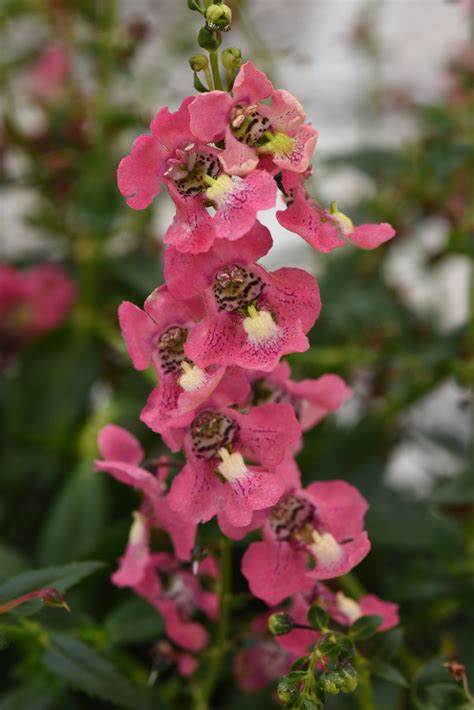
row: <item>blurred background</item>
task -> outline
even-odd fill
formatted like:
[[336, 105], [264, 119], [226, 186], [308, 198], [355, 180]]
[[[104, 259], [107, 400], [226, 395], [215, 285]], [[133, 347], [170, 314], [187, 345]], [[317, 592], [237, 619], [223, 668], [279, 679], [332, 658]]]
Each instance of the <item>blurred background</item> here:
[[[290, 357], [296, 379], [334, 371], [346, 378], [356, 393], [342, 410], [307, 436], [300, 462], [305, 480], [343, 477], [359, 487], [370, 502], [368, 529], [374, 550], [357, 570], [357, 587], [401, 603], [402, 630], [389, 633], [382, 650], [410, 682], [408, 688], [391, 678], [375, 677], [375, 708], [461, 709], [466, 699], [441, 665], [448, 657], [463, 660], [474, 683], [474, 482], [471, 441], [474, 326], [472, 321], [474, 68], [472, 3], [435, 0], [235, 0], [233, 28], [221, 47], [234, 45], [301, 101], [320, 134], [314, 164], [313, 189], [325, 207], [333, 200], [355, 221], [390, 221], [398, 231], [396, 239], [372, 253], [348, 248], [326, 255], [315, 254], [304, 241], [280, 228], [271, 210], [261, 215], [276, 240], [266, 266], [296, 265], [313, 271], [320, 283], [324, 312], [313, 331], [311, 351]], [[97, 431], [110, 420], [132, 429], [153, 456], [162, 453], [161, 441], [138, 420], [152, 380], [133, 370], [120, 337], [116, 313], [122, 299], [140, 304], [162, 280], [162, 235], [174, 212], [165, 194], [143, 213], [129, 210], [116, 187], [116, 165], [162, 105], [175, 109], [193, 87], [187, 59], [196, 52], [199, 17], [182, 1], [4, 0], [1, 12], [0, 239], [0, 478], [0, 604], [12, 591], [11, 581], [33, 569], [97, 560], [106, 564], [67, 595], [74, 612], [66, 620], [58, 611], [34, 608], [0, 618], [0, 704], [3, 710], [49, 708], [172, 707], [188, 693], [169, 668], [151, 690], [147, 686], [156, 641], [164, 631], [156, 613], [127, 592], [114, 589], [108, 579], [124, 547], [137, 495], [93, 472]], [[250, 698], [228, 688], [234, 668], [229, 654], [219, 689], [219, 708], [239, 708]], [[333, 699], [331, 708], [369, 707], [353, 696]], [[260, 608], [255, 601], [239, 612], [239, 623], [249, 623]], [[268, 692], [254, 695], [255, 707], [272, 707]], [[246, 593], [236, 559], [237, 593]]]

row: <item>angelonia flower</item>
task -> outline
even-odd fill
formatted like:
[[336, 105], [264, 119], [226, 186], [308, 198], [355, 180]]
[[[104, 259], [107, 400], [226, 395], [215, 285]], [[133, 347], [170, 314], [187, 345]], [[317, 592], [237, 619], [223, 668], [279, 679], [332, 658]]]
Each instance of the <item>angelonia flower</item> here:
[[[300, 620], [316, 599], [340, 625], [348, 625], [364, 614], [379, 613], [383, 618], [382, 630], [397, 624], [397, 608], [369, 594], [356, 602], [322, 583], [349, 573], [371, 550], [363, 519], [369, 505], [355, 487], [343, 480], [317, 481], [304, 486], [294, 458], [303, 446], [303, 434], [340, 408], [351, 395], [350, 386], [336, 373], [319, 373], [318, 378], [295, 381], [284, 356], [309, 349], [308, 335], [322, 311], [319, 289], [314, 276], [301, 269], [284, 267], [270, 272], [260, 263], [274, 243], [270, 231], [258, 221], [259, 212], [273, 207], [280, 190], [286, 209], [276, 212], [281, 225], [301, 236], [318, 251], [328, 252], [347, 243], [369, 250], [392, 238], [395, 231], [387, 224], [357, 226], [333, 204], [326, 210], [305, 190], [318, 133], [308, 122], [303, 106], [289, 92], [274, 88], [268, 78], [250, 62], [243, 63], [240, 51], [233, 47], [222, 54], [229, 90], [209, 90], [196, 78], [199, 71], [212, 89], [209, 60], [201, 53], [189, 60], [201, 95], [185, 98], [176, 112], [161, 109], [118, 167], [118, 187], [132, 209], [146, 209], [164, 189], [176, 206], [175, 218], [165, 233], [164, 278], [141, 307], [126, 301], [119, 306], [120, 327], [135, 369], [151, 369], [156, 382], [139, 417], [178, 458], [148, 461], [136, 437], [117, 425], [107, 425], [99, 435], [100, 458], [95, 467], [141, 493], [124, 556], [112, 578], [115, 585], [130, 587], [162, 613], [168, 641], [159, 640], [157, 658], [177, 664], [182, 674], [193, 673], [198, 663], [196, 655], [209, 641], [203, 618], [217, 619], [219, 580], [217, 557], [196, 555], [201, 526], [215, 518], [222, 537], [240, 541], [254, 533], [242, 556], [242, 571], [252, 595], [272, 607], [283, 604]], [[288, 672], [294, 659], [305, 652], [317, 632], [297, 629], [286, 636], [286, 645], [268, 635], [266, 613], [251, 628], [252, 643], [236, 656], [236, 676], [242, 688], [255, 691]], [[200, 34], [200, 46], [215, 52], [213, 33], [229, 29], [233, 14], [218, 3], [205, 11], [206, 23]]]
[[8, 359], [26, 344], [35, 340], [58, 327], [67, 317], [76, 298], [76, 287], [65, 271], [56, 265], [43, 263], [25, 270], [17, 269], [9, 265], [0, 265], [0, 361]]

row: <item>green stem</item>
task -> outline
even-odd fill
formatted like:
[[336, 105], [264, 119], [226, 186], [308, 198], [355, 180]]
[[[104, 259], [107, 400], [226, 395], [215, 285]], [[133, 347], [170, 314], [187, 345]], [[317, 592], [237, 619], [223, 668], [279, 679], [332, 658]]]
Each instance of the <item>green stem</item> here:
[[362, 656], [357, 655], [355, 665], [359, 675], [359, 682], [357, 690], [357, 697], [360, 710], [376, 710], [375, 702], [372, 683], [371, 674], [366, 661]]
[[364, 587], [353, 573], [349, 573], [338, 579], [338, 581], [344, 593], [348, 594], [350, 596], [356, 600], [360, 599], [366, 593]]
[[212, 655], [207, 677], [204, 682], [202, 694], [202, 701], [198, 709], [209, 707], [210, 702], [218, 679], [221, 666], [226, 650], [226, 639], [228, 634], [230, 618], [231, 594], [231, 541], [227, 538], [223, 537], [220, 541], [220, 565], [219, 618], [214, 646], [212, 650]]
[[223, 87], [219, 71], [218, 54], [217, 50], [210, 50], [209, 53], [213, 79], [214, 81], [214, 88], [217, 90], [222, 90]]

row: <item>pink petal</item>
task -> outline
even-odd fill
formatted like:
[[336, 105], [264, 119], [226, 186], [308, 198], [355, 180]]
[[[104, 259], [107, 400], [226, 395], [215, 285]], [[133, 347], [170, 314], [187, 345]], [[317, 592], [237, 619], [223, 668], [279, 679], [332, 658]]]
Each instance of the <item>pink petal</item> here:
[[293, 549], [289, 543], [256, 542], [251, 544], [244, 554], [242, 561], [242, 573], [247, 579], [252, 594], [261, 599], [271, 606], [278, 604], [284, 599], [296, 593], [310, 588], [312, 584], [306, 575], [306, 553]]
[[178, 670], [180, 674], [185, 677], [188, 677], [193, 674], [199, 665], [197, 660], [192, 656], [188, 654], [183, 653], [179, 654], [177, 663], [178, 665]]
[[355, 227], [353, 232], [348, 235], [348, 239], [353, 243], [360, 248], [369, 250], [376, 248], [383, 243], [389, 240], [395, 236], [395, 231], [391, 225], [387, 223], [382, 223], [378, 224], [364, 224]]
[[306, 332], [311, 329], [319, 315], [321, 308], [319, 288], [315, 279], [308, 273], [302, 269], [284, 267], [269, 274], [271, 289], [268, 290], [268, 299], [276, 311], [279, 325], [294, 324], [297, 320], [301, 321], [303, 331]]
[[227, 126], [229, 122], [229, 115], [233, 103], [232, 98], [229, 93], [221, 91], [211, 91], [211, 92], [197, 96], [189, 106], [190, 122], [191, 131], [197, 138], [205, 143], [214, 142], [223, 138]]
[[294, 144], [292, 151], [288, 154], [273, 154], [273, 162], [282, 169], [299, 173], [303, 173], [308, 170], [311, 164], [311, 159], [317, 143], [318, 133], [316, 129], [309, 125], [305, 124], [299, 128], [292, 137]]
[[363, 615], [376, 615], [381, 616], [383, 620], [378, 629], [379, 632], [388, 630], [398, 625], [399, 623], [399, 605], [395, 603], [383, 601], [374, 595], [366, 595], [358, 600], [359, 605]]
[[245, 106], [257, 103], [262, 99], [268, 98], [271, 94], [273, 89], [272, 84], [263, 72], [257, 69], [251, 61], [247, 61], [241, 68], [235, 80], [233, 88], [233, 95], [236, 103], [240, 103]]
[[301, 431], [292, 406], [288, 404], [266, 404], [252, 407], [246, 415], [236, 412], [232, 414], [240, 427], [239, 437], [241, 446], [247, 457], [258, 462], [265, 468], [272, 468], [281, 463], [292, 443], [299, 440]]
[[365, 531], [354, 536], [352, 540], [341, 545], [342, 551], [342, 556], [338, 561], [331, 564], [322, 564], [316, 561], [316, 568], [306, 573], [309, 579], [323, 580], [336, 578], [348, 573], [366, 557], [371, 547], [370, 542]]
[[158, 334], [158, 330], [157, 326], [149, 317], [145, 312], [130, 302], [125, 301], [120, 304], [118, 313], [121, 330], [134, 367], [139, 370], [145, 370], [150, 364], [156, 338]]
[[284, 492], [284, 480], [279, 477], [277, 472], [269, 473], [249, 466], [249, 475], [232, 483], [225, 484], [226, 496], [223, 506], [223, 513], [232, 527], [250, 526], [252, 519], [253, 511], [260, 510], [270, 507], [276, 503]]
[[176, 214], [171, 225], [167, 229], [164, 240], [166, 244], [174, 246], [178, 251], [196, 253], [207, 252], [213, 244], [216, 235], [213, 220], [204, 207], [201, 196], [178, 197], [176, 192], [170, 185], [169, 189], [176, 205]]
[[196, 532], [197, 524], [183, 516], [179, 515], [176, 511], [171, 510], [168, 503], [167, 497], [161, 497], [154, 500], [154, 509], [155, 517], [154, 524], [164, 529], [171, 537], [176, 555], [181, 560], [189, 560], [191, 556], [191, 552], [195, 544]]
[[159, 144], [153, 135], [142, 134], [134, 142], [131, 153], [119, 162], [117, 175], [119, 190], [126, 199], [128, 205], [137, 210], [146, 208], [161, 191], [160, 181], [164, 166]]
[[136, 437], [122, 427], [114, 424], [108, 424], [100, 430], [98, 438], [98, 444], [101, 455], [104, 459], [109, 459], [125, 463], [137, 465], [144, 459], [144, 453], [140, 443]]
[[153, 135], [160, 146], [166, 158], [173, 154], [178, 147], [183, 147], [192, 142], [192, 137], [190, 129], [190, 120], [189, 107], [195, 97], [191, 96], [184, 98], [177, 112], [170, 112], [167, 106], [157, 113], [152, 122], [150, 127]]
[[284, 90], [274, 90], [272, 94], [270, 107], [264, 104], [259, 107], [260, 112], [265, 116], [270, 118], [273, 128], [292, 136], [304, 122], [306, 118], [305, 110], [298, 100], [291, 94]]
[[169, 493], [167, 497], [168, 503], [171, 509], [189, 517], [192, 522], [207, 522], [216, 514], [223, 484], [219, 480], [216, 474], [210, 472], [204, 473], [201, 469], [197, 471], [187, 464], [174, 479]]
[[120, 461], [108, 460], [102, 461], [100, 460], [95, 462], [94, 466], [96, 471], [104, 471], [111, 474], [117, 480], [124, 484], [132, 487], [141, 491], [152, 499], [162, 494], [162, 483], [146, 470], [130, 464], [123, 463]]
[[252, 228], [255, 222], [257, 211], [271, 208], [275, 204], [276, 196], [276, 183], [270, 175], [263, 171], [255, 170], [242, 181], [234, 183], [233, 187], [228, 193], [223, 204], [218, 207], [214, 222], [215, 230], [220, 239], [228, 239], [233, 241], [241, 237]]
[[225, 149], [219, 153], [219, 158], [226, 173], [230, 175], [245, 176], [257, 167], [259, 160], [256, 150], [252, 147], [239, 141], [233, 134], [228, 126], [225, 136]]
[[356, 488], [343, 480], [313, 482], [305, 490], [316, 507], [317, 520], [323, 531], [330, 532], [338, 541], [359, 534], [363, 528], [363, 519], [369, 504]]
[[332, 374], [326, 374], [315, 380], [304, 380], [299, 382], [291, 383], [291, 393], [302, 401], [299, 411], [299, 419], [302, 430], [306, 432], [330, 413], [338, 410], [345, 401], [352, 395], [352, 391], [339, 376]]

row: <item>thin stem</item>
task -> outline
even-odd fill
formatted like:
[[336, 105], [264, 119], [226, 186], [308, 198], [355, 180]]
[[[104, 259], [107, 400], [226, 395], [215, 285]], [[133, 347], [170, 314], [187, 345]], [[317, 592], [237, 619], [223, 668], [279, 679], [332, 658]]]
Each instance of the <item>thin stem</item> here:
[[210, 50], [209, 53], [213, 79], [214, 83], [214, 88], [217, 90], [222, 90], [223, 87], [219, 71], [218, 54], [216, 50]]
[[214, 646], [212, 650], [212, 656], [207, 676], [203, 685], [202, 700], [201, 708], [208, 707], [218, 679], [221, 666], [226, 650], [226, 640], [229, 628], [231, 599], [231, 541], [227, 538], [223, 537], [220, 541], [220, 579], [219, 602], [219, 618]]
[[376, 710], [375, 702], [372, 683], [371, 674], [366, 661], [362, 656], [357, 655], [355, 665], [359, 675], [359, 682], [357, 690], [357, 696], [360, 710]]

